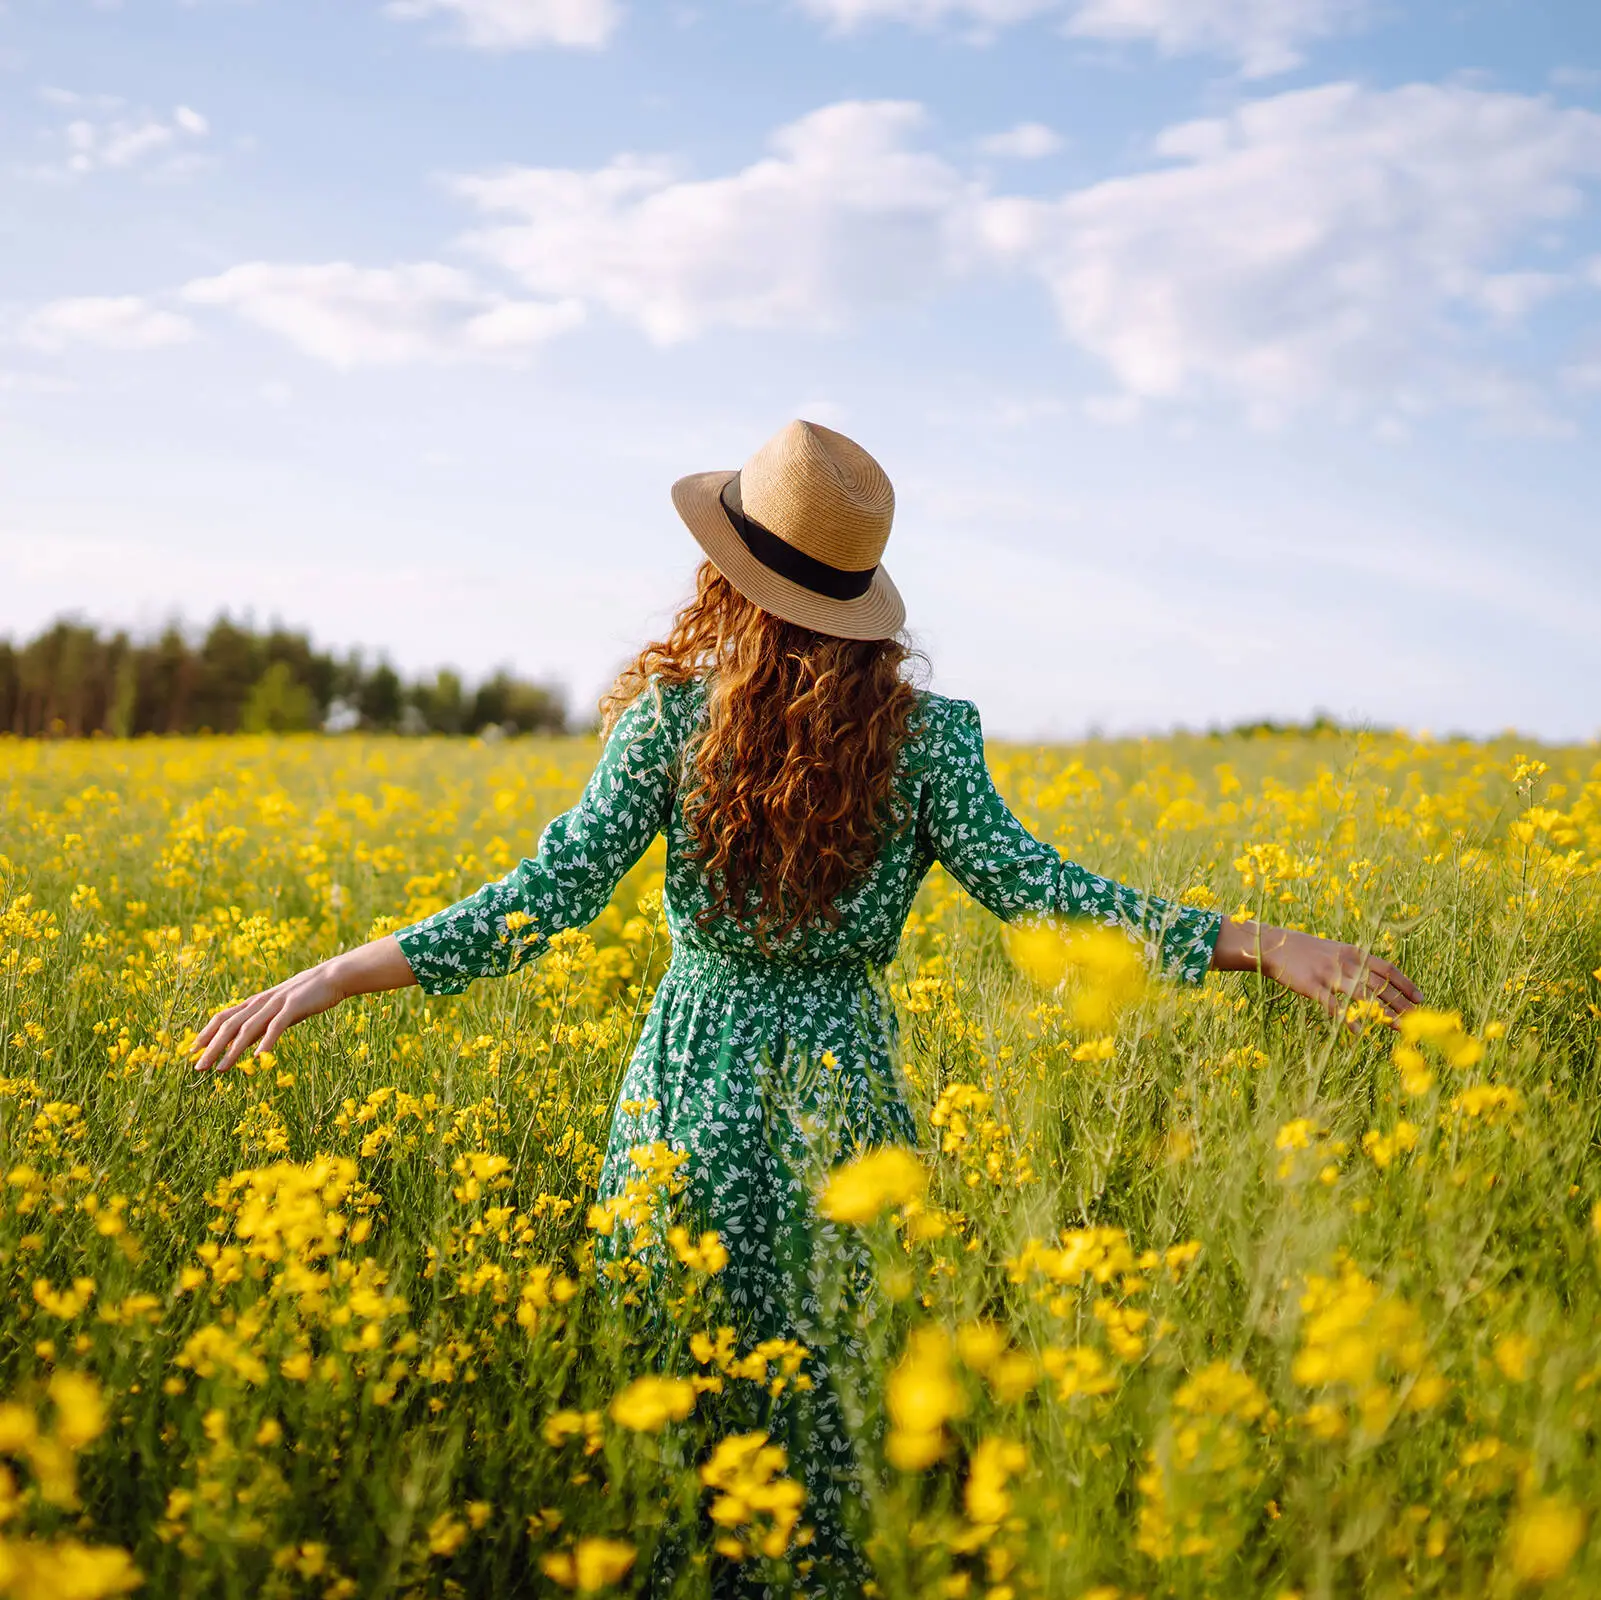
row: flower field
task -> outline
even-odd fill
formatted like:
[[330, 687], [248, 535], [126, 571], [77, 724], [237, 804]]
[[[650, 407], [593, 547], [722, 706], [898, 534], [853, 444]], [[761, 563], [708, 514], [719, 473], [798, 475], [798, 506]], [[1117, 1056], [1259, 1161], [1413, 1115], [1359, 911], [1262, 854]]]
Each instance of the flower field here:
[[[922, 1149], [877, 1151], [815, 1174], [821, 1212], [872, 1253], [878, 1290], [853, 1315], [872, 1361], [842, 1379], [868, 1473], [859, 1513], [884, 1597], [1583, 1596], [1601, 1592], [1601, 874], [1601, 750], [1328, 733], [992, 748], [997, 783], [1029, 826], [1092, 869], [1168, 895], [1364, 943], [1401, 964], [1428, 998], [1401, 1034], [1340, 1024], [1253, 976], [1214, 974], [1194, 992], [1146, 982], [1121, 943], [1008, 933], [934, 871], [891, 971]], [[541, 826], [574, 799], [597, 753], [592, 742], [307, 737], [0, 743], [0, 1597], [316, 1597], [785, 1592], [807, 1571], [807, 1505], [762, 1424], [784, 1389], [809, 1382], [804, 1348], [739, 1345], [719, 1300], [720, 1244], [675, 1220], [676, 1154], [642, 1147], [626, 1202], [592, 1206], [614, 1089], [668, 955], [658, 842], [591, 929], [561, 936], [543, 962], [448, 1000], [410, 990], [346, 1002], [220, 1078], [192, 1073], [183, 1047], [210, 1012], [334, 951], [444, 906], [533, 852]], [[624, 1223], [635, 1244], [597, 1262], [594, 1239]]]

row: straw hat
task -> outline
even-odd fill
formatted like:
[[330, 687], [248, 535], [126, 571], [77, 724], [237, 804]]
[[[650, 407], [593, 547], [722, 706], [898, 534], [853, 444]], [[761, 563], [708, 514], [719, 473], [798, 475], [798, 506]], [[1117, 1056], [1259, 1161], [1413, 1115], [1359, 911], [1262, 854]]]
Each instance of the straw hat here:
[[894, 497], [890, 481], [874, 458], [848, 437], [815, 423], [798, 420], [789, 423], [751, 455], [740, 470], [704, 472], [680, 479], [671, 489], [675, 507], [704, 551], [733, 586], [754, 604], [788, 621], [822, 633], [853, 639], [885, 639], [899, 631], [905, 616], [902, 599], [879, 561], [893, 521]]

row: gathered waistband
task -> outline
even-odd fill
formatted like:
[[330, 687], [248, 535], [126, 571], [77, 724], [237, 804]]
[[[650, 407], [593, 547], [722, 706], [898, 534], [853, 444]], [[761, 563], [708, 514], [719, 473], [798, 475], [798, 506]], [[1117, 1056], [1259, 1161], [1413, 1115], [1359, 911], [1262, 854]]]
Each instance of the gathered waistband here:
[[680, 942], [674, 944], [669, 970], [684, 976], [730, 979], [749, 978], [776, 984], [807, 980], [840, 981], [854, 984], [865, 980], [875, 964], [868, 956], [857, 955], [820, 959], [805, 959], [794, 957], [765, 957], [756, 953], [736, 952], [703, 945], [690, 945]]

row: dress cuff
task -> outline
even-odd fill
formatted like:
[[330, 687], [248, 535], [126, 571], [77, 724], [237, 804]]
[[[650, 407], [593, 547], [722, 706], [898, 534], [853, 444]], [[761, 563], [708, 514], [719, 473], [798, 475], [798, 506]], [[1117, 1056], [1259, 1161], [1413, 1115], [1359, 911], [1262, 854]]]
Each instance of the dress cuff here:
[[465, 991], [475, 974], [462, 970], [459, 957], [441, 937], [435, 921], [441, 913], [392, 932], [415, 977], [418, 985], [427, 994], [433, 996], [459, 994]]
[[1169, 978], [1188, 985], [1200, 985], [1210, 969], [1213, 954], [1221, 931], [1223, 917], [1221, 913], [1196, 907], [1178, 907], [1172, 920], [1164, 931], [1162, 942], [1163, 969]]

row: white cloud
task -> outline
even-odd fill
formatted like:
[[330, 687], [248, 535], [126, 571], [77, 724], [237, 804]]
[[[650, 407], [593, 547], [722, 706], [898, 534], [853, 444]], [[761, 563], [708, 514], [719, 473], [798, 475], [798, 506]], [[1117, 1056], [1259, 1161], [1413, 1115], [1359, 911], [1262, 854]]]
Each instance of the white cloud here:
[[39, 98], [48, 104], [69, 110], [94, 110], [109, 112], [121, 109], [127, 104], [121, 96], [101, 94], [88, 94], [55, 85], [44, 85], [38, 91]]
[[606, 44], [620, 23], [623, 14], [617, 0], [391, 0], [385, 8], [389, 15], [410, 19], [443, 16], [455, 19], [458, 40], [469, 47], [492, 51], [508, 51], [548, 46], [599, 48]]
[[312, 265], [259, 262], [238, 265], [219, 275], [190, 282], [182, 292], [190, 303], [224, 308], [285, 339], [308, 356], [342, 370], [512, 355], [568, 330], [583, 320], [583, 306], [572, 299], [548, 304], [511, 300], [488, 291], [462, 270], [434, 262], [405, 264], [391, 268], [365, 268], [342, 262]]
[[661, 344], [686, 339], [714, 325], [832, 327], [867, 308], [900, 302], [935, 288], [963, 264], [965, 223], [977, 193], [947, 161], [910, 146], [924, 118], [920, 106], [904, 102], [842, 102], [814, 112], [774, 134], [772, 155], [726, 177], [702, 180], [678, 177], [668, 163], [624, 156], [598, 171], [518, 168], [456, 180], [458, 191], [486, 214], [512, 219], [469, 236], [468, 244], [538, 294], [584, 298], [637, 325]]
[[[944, 289], [966, 274], [1008, 264], [1045, 282], [1067, 335], [1106, 365], [1124, 395], [1148, 402], [1228, 398], [1265, 424], [1311, 404], [1400, 420], [1449, 403], [1522, 426], [1549, 426], [1535, 388], [1501, 374], [1483, 352], [1580, 270], [1558, 260], [1527, 261], [1531, 240], [1579, 211], [1587, 181], [1601, 176], [1601, 116], [1531, 97], [1428, 84], [1381, 92], [1342, 84], [1259, 99], [1226, 116], [1172, 126], [1155, 141], [1156, 167], [1044, 200], [988, 192], [921, 144], [922, 108], [905, 102], [847, 102], [823, 108], [776, 133], [771, 156], [723, 177], [689, 179], [662, 162], [622, 156], [596, 172], [522, 168], [457, 180], [457, 189], [486, 215], [510, 219], [468, 236], [469, 246], [540, 296], [572, 297], [608, 310], [666, 344], [717, 326], [836, 327], [871, 309]], [[1093, 402], [1098, 420], [1127, 420], [1136, 410], [1113, 395]]]
[[1156, 143], [1167, 166], [1074, 191], [1056, 201], [997, 199], [985, 211], [985, 228], [994, 249], [1045, 280], [1067, 334], [1103, 361], [1128, 393], [1159, 401], [1228, 394], [1266, 421], [1307, 403], [1333, 401], [1410, 413], [1447, 401], [1469, 362], [1488, 307], [1497, 323], [1512, 321], [1550, 287], [1550, 275], [1507, 273], [1535, 230], [1561, 223], [1581, 209], [1585, 182], [1601, 176], [1601, 116], [1538, 99], [1451, 86], [1413, 85], [1389, 92], [1335, 84], [1252, 102], [1230, 115], [1172, 127]]
[[193, 161], [209, 131], [208, 119], [192, 108], [181, 104], [166, 116], [146, 111], [130, 112], [118, 97], [81, 95], [61, 89], [46, 89], [40, 93], [48, 103], [76, 114], [49, 136], [60, 155], [39, 172], [41, 176], [80, 176], [99, 171], [154, 167], [168, 174], [182, 170]]
[[879, 22], [896, 22], [929, 28], [944, 23], [965, 24], [982, 34], [1060, 9], [1062, 0], [800, 0], [806, 10], [842, 32]]
[[[1119, 424], [1175, 407], [1182, 422], [1217, 402], [1267, 426], [1312, 408], [1399, 433], [1426, 413], [1453, 406], [1510, 428], [1562, 429], [1547, 392], [1555, 363], [1505, 362], [1501, 350], [1546, 299], [1601, 278], [1601, 264], [1576, 256], [1562, 236], [1601, 174], [1601, 113], [1453, 83], [1380, 90], [1340, 84], [1251, 100], [1228, 114], [1172, 126], [1156, 139], [1149, 168], [1049, 197], [1007, 195], [981, 167], [971, 175], [927, 145], [923, 108], [912, 102], [840, 102], [776, 130], [766, 156], [720, 176], [691, 177], [666, 161], [622, 154], [598, 169], [509, 168], [452, 180], [480, 223], [459, 242], [482, 261], [482, 274], [432, 260], [390, 267], [252, 261], [186, 286], [187, 302], [224, 308], [336, 368], [514, 358], [602, 310], [665, 345], [719, 328], [831, 329], [1002, 271], [1037, 279], [1049, 291], [1065, 336], [1103, 366], [1112, 388], [1085, 403], [1095, 421]], [[89, 339], [126, 346], [169, 342], [190, 332], [184, 320], [133, 299], [61, 303], [100, 311], [39, 312], [28, 332], [34, 343]], [[1589, 359], [1568, 354], [1570, 385], [1588, 380]]]
[[1245, 76], [1263, 76], [1287, 70], [1301, 63], [1303, 45], [1358, 24], [1368, 11], [1368, 0], [801, 0], [806, 10], [842, 32], [878, 22], [895, 22], [926, 28], [949, 24], [963, 28], [977, 41], [985, 41], [1003, 28], [1048, 15], [1059, 17], [1068, 34], [1110, 41], [1148, 41], [1164, 54], [1214, 53], [1236, 60]]
[[1543, 302], [1570, 286], [1572, 279], [1569, 274], [1524, 270], [1485, 274], [1469, 289], [1467, 297], [1482, 307], [1491, 318], [1507, 326], [1516, 326]]
[[153, 307], [137, 296], [68, 298], [47, 303], [25, 319], [20, 330], [23, 341], [45, 351], [58, 351], [72, 345], [88, 345], [112, 350], [141, 351], [185, 343], [193, 337], [193, 325], [181, 316]]
[[1044, 158], [1060, 150], [1064, 144], [1061, 136], [1048, 126], [1038, 122], [1023, 122], [1008, 130], [985, 137], [979, 143], [980, 152], [1001, 159], [1032, 160]]
[[1356, 25], [1367, 11], [1365, 0], [1084, 0], [1074, 8], [1067, 27], [1071, 34], [1099, 39], [1149, 41], [1164, 55], [1211, 53], [1237, 59], [1245, 77], [1261, 77], [1288, 70], [1302, 62], [1302, 45]]

